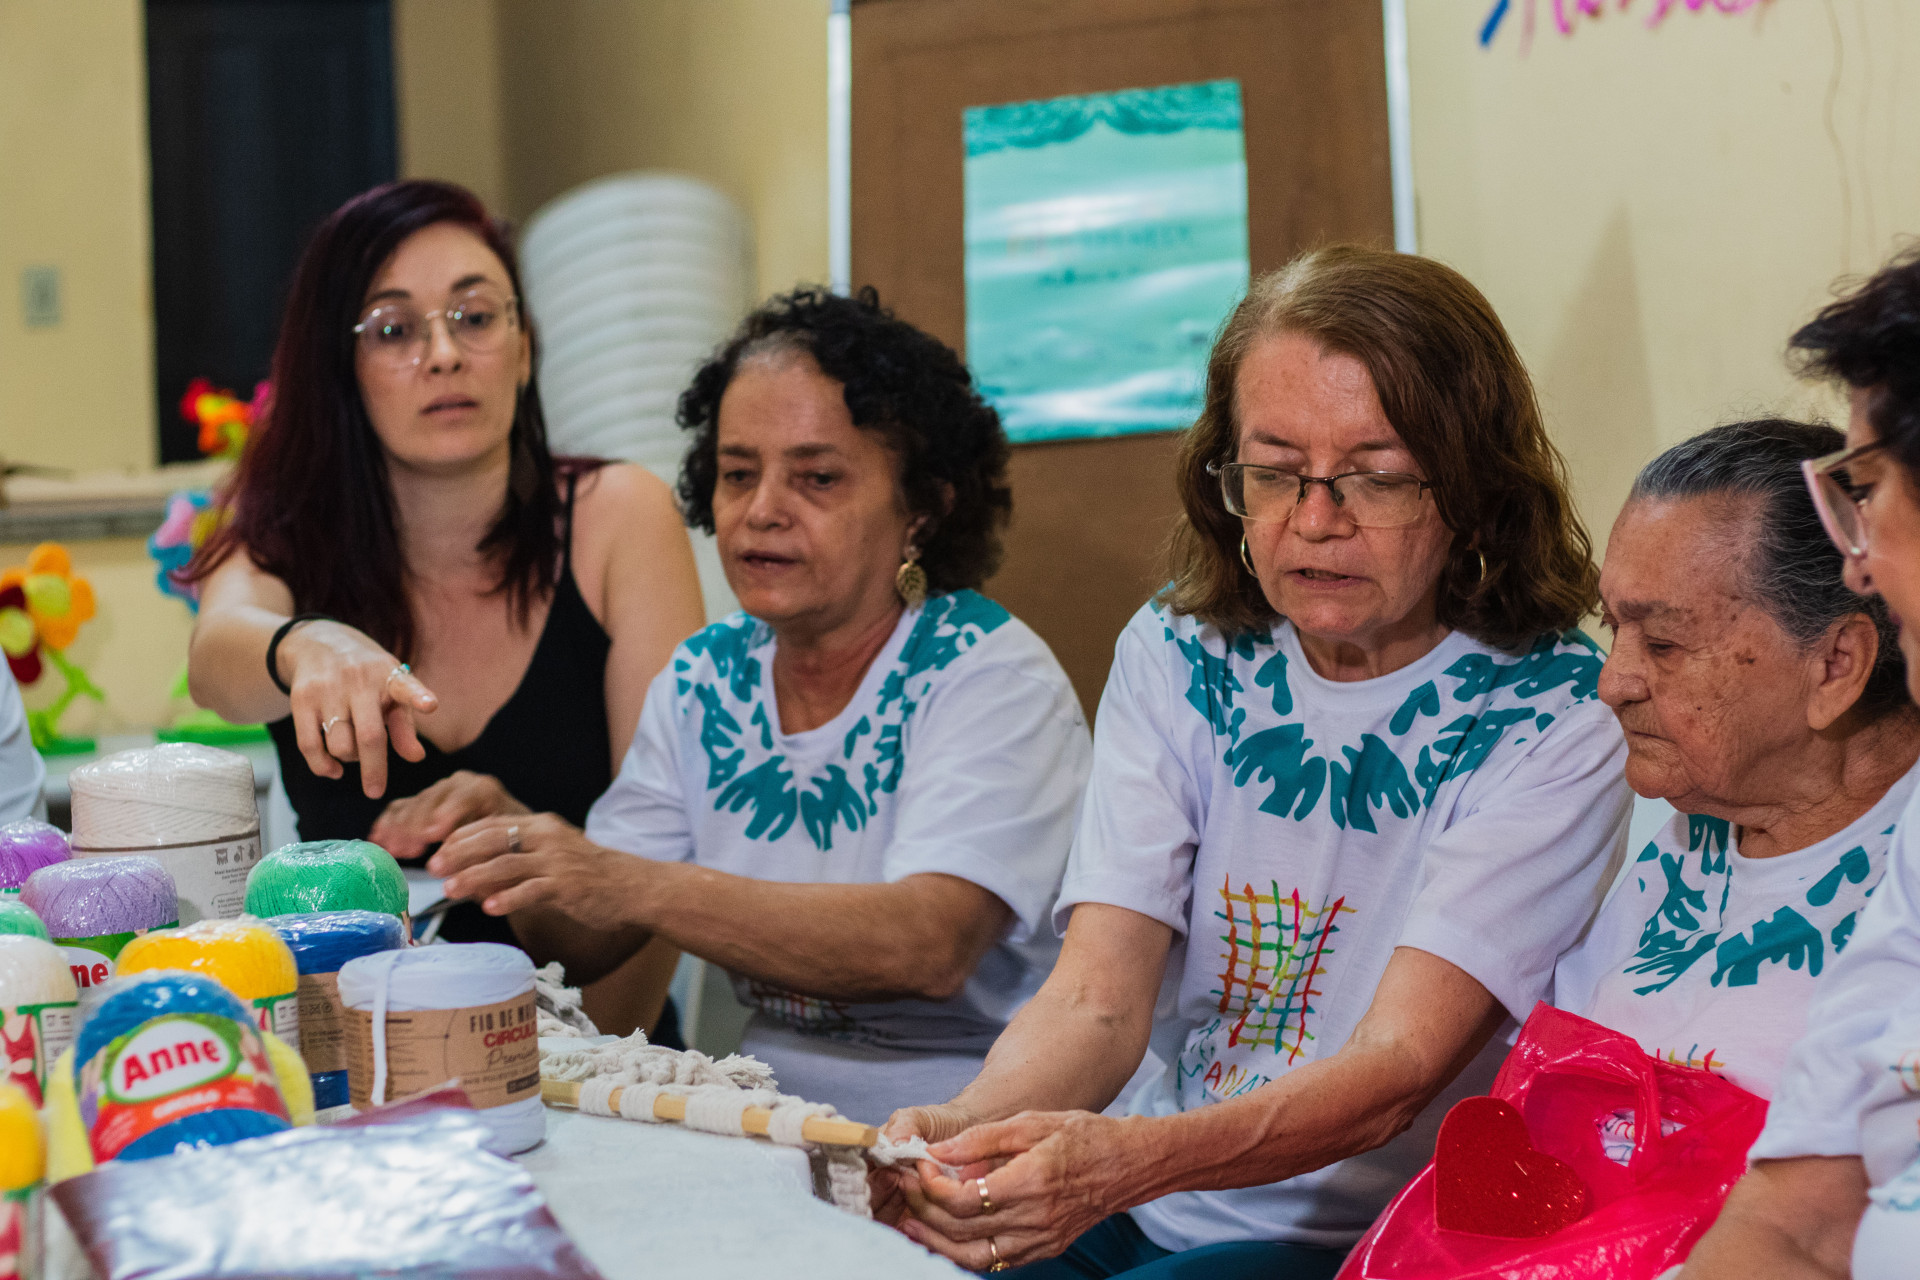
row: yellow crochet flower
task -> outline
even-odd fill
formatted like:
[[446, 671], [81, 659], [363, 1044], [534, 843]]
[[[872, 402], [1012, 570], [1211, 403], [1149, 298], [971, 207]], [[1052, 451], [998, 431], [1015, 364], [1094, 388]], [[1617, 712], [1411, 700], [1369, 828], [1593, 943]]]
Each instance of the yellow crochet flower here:
[[24, 594], [26, 610], [42, 643], [50, 650], [63, 651], [73, 642], [81, 625], [95, 615], [96, 601], [90, 582], [73, 573], [69, 552], [57, 543], [43, 543], [34, 549], [25, 565], [0, 572], [0, 594], [17, 585]]

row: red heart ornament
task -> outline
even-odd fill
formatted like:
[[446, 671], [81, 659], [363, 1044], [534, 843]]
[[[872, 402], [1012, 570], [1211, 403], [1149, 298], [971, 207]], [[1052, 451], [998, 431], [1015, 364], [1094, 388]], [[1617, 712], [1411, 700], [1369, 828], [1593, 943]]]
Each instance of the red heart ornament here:
[[1442, 1229], [1506, 1238], [1533, 1238], [1549, 1235], [1579, 1220], [1588, 1212], [1589, 1190], [1571, 1166], [1534, 1148], [1521, 1115], [1509, 1102], [1491, 1097], [1466, 1098], [1451, 1109], [1439, 1129], [1435, 1158], [1436, 1221]]

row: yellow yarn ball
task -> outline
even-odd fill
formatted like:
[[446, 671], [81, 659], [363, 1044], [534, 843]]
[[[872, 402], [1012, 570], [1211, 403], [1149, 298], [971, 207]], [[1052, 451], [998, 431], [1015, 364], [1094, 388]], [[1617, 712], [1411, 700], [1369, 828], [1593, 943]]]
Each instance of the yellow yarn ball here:
[[294, 955], [277, 933], [259, 921], [245, 916], [231, 920], [204, 920], [182, 927], [155, 931], [127, 942], [116, 963], [116, 974], [122, 975], [155, 970], [188, 970], [209, 974], [241, 1000], [255, 1001], [287, 995], [297, 990], [298, 976]]
[[38, 1183], [44, 1175], [45, 1149], [36, 1111], [23, 1090], [11, 1084], [0, 1082], [0, 1192], [17, 1191]]

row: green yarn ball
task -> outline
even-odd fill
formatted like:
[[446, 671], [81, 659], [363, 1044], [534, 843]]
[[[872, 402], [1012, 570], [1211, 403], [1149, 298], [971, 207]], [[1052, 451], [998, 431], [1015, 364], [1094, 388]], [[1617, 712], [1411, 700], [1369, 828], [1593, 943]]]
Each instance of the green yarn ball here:
[[50, 941], [49, 935], [39, 916], [31, 909], [14, 897], [0, 897], [0, 935], [24, 935]]
[[396, 860], [382, 848], [364, 840], [325, 840], [290, 844], [273, 851], [252, 868], [247, 881], [245, 911], [252, 916], [265, 917], [296, 913], [366, 910], [404, 917], [410, 900], [404, 876]]

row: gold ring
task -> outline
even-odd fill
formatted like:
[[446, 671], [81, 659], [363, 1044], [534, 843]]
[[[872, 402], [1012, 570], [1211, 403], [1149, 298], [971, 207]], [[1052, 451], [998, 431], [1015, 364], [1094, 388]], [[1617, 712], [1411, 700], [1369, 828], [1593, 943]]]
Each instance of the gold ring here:
[[992, 1214], [995, 1210], [995, 1206], [990, 1197], [986, 1183], [983, 1177], [976, 1180], [976, 1187], [979, 1194], [982, 1214]]
[[507, 828], [508, 844], [508, 852], [516, 854], [523, 852], [519, 835], [519, 828], [516, 824]]
[[987, 1270], [992, 1273], [1008, 1270], [1010, 1266], [1001, 1257], [994, 1238], [990, 1236], [987, 1241], [993, 1261]]

